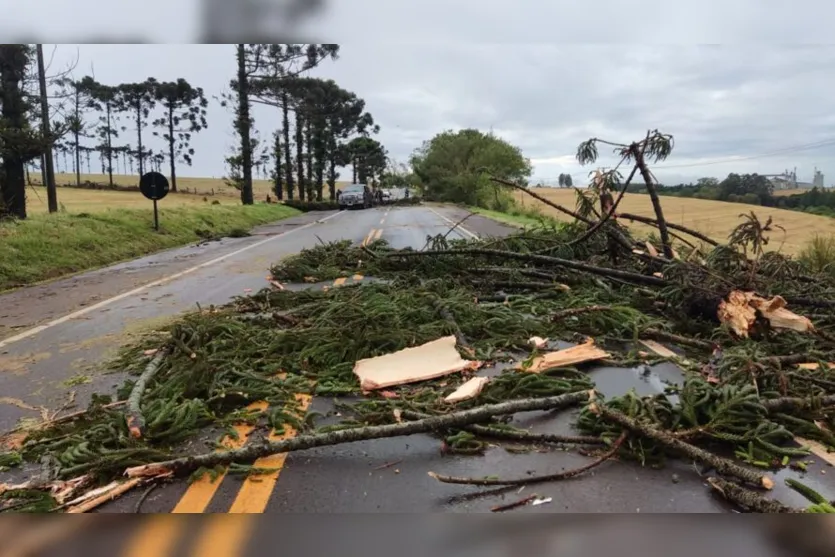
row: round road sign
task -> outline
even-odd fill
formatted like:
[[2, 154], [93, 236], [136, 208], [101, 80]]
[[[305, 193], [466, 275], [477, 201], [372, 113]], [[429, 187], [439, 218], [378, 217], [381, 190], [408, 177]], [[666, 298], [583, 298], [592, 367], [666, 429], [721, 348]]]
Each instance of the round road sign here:
[[170, 187], [167, 178], [162, 174], [158, 172], [149, 172], [141, 176], [139, 184], [140, 190], [143, 195], [150, 200], [157, 201], [163, 199], [169, 191]]

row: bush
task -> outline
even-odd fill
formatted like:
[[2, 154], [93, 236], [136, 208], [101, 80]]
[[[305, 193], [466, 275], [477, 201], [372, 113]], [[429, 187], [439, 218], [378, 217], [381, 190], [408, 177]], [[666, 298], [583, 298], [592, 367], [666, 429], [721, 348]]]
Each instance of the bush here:
[[810, 271], [818, 273], [824, 273], [835, 274], [835, 237], [831, 236], [816, 236], [808, 242], [801, 252], [798, 258]]

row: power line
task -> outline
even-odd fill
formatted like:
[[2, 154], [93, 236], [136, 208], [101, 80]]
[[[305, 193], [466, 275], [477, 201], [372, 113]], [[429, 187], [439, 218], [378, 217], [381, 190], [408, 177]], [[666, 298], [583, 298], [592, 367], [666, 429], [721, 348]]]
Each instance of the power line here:
[[[803, 151], [816, 149], [829, 146], [835, 146], [835, 139], [829, 139], [816, 142], [788, 147], [755, 155], [745, 156], [735, 156], [716, 160], [697, 163], [688, 163], [669, 165], [660, 164], [652, 166], [655, 169], [662, 170], [678, 168], [689, 168], [734, 163], [741, 161], [752, 160]], [[558, 176], [548, 178], [540, 178], [541, 181], [545, 181], [558, 180]]]
[[712, 161], [672, 165], [657, 165], [653, 168], [661, 169], [693, 167], [732, 163], [740, 161], [751, 160], [768, 157], [814, 149], [835, 145], [835, 139], [832, 139], [823, 141], [785, 148], [756, 155], [744, 156], [738, 156]]

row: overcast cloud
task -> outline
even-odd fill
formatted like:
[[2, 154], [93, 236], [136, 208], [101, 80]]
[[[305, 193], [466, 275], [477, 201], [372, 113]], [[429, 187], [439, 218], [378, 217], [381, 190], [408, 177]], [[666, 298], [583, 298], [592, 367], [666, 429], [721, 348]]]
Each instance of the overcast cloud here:
[[[824, 171], [826, 185], [835, 184], [835, 47], [812, 45], [825, 39], [835, 18], [835, 6], [824, 1], [787, 3], [774, 0], [678, 2], [643, 0], [576, 3], [484, 0], [480, 2], [338, 0], [301, 30], [342, 45], [340, 59], [317, 68], [313, 74], [333, 79], [362, 97], [382, 129], [379, 137], [394, 158], [403, 162], [421, 142], [444, 130], [471, 127], [492, 131], [521, 147], [535, 165], [535, 179], [554, 181], [560, 173], [570, 172], [576, 182], [585, 182], [589, 169], [579, 167], [573, 157], [578, 142], [593, 136], [618, 141], [638, 139], [651, 127], [675, 135], [676, 147], [672, 157], [656, 170], [660, 181], [673, 182], [736, 172], [778, 173], [797, 166], [798, 179], [811, 181], [815, 166]], [[78, 78], [94, 69], [97, 80], [112, 84], [154, 76], [162, 81], [184, 77], [211, 95], [219, 95], [235, 72], [234, 46], [218, 44], [202, 45], [80, 45], [58, 45], [53, 68], [64, 66], [78, 54]], [[209, 129], [197, 135], [195, 165], [183, 174], [222, 176], [223, 159], [232, 145], [231, 114], [213, 101], [209, 114]], [[261, 106], [255, 112], [257, 129], [265, 139], [276, 128], [277, 112]], [[141, 12], [129, 12], [135, 24], [119, 30], [138, 33], [149, 28], [137, 25], [143, 14], [154, 13], [154, 0], [145, 1]], [[22, 23], [31, 22], [42, 7], [18, 7]], [[71, 12], [82, 13], [93, 0], [75, 0]], [[183, 2], [177, 9], [185, 12], [198, 9], [195, 2]], [[54, 9], [69, 18], [68, 4], [62, 0]], [[166, 18], [158, 18], [159, 26], [175, 33]], [[199, 28], [197, 24], [188, 26], [188, 41]], [[786, 150], [817, 143], [824, 145], [808, 149]], [[616, 162], [609, 155], [600, 163], [610, 165]], [[739, 156], [735, 163], [715, 164]]]

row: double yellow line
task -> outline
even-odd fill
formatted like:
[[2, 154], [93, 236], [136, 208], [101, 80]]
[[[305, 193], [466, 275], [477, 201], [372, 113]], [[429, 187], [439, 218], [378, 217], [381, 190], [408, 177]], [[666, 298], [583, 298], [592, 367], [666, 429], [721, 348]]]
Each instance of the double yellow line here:
[[366, 246], [380, 239], [382, 235], [383, 229], [376, 229], [372, 228], [361, 244], [362, 246]]
[[[255, 514], [264, 513], [286, 460], [287, 452], [260, 458], [252, 466], [273, 470], [269, 474], [245, 478], [227, 514], [245, 514], [250, 516], [233, 519], [222, 514], [214, 516], [198, 535], [190, 553], [194, 557], [235, 557], [244, 555], [254, 524]], [[164, 515], [156, 515], [145, 522], [134, 537], [129, 541], [124, 553], [125, 557], [171, 556], [185, 531], [185, 521]], [[213, 480], [206, 474], [191, 483], [172, 511], [173, 514], [200, 514], [206, 511], [226, 475], [225, 470]], [[243, 447], [254, 429], [254, 425], [241, 423], [233, 426], [236, 435], [224, 437], [221, 442], [222, 450], [233, 450]], [[294, 437], [298, 432], [291, 426], [285, 423], [283, 435], [277, 435], [273, 430], [269, 437], [269, 441], [278, 441]], [[312, 400], [311, 395], [297, 394], [296, 399], [302, 413], [307, 410]], [[248, 411], [262, 413], [270, 407], [266, 401], [258, 401], [247, 406]], [[362, 245], [366, 245], [382, 236], [382, 229], [371, 229]], [[333, 281], [333, 287], [343, 286], [348, 279], [344, 277]], [[355, 283], [364, 279], [363, 275], [357, 274], [351, 277]]]

